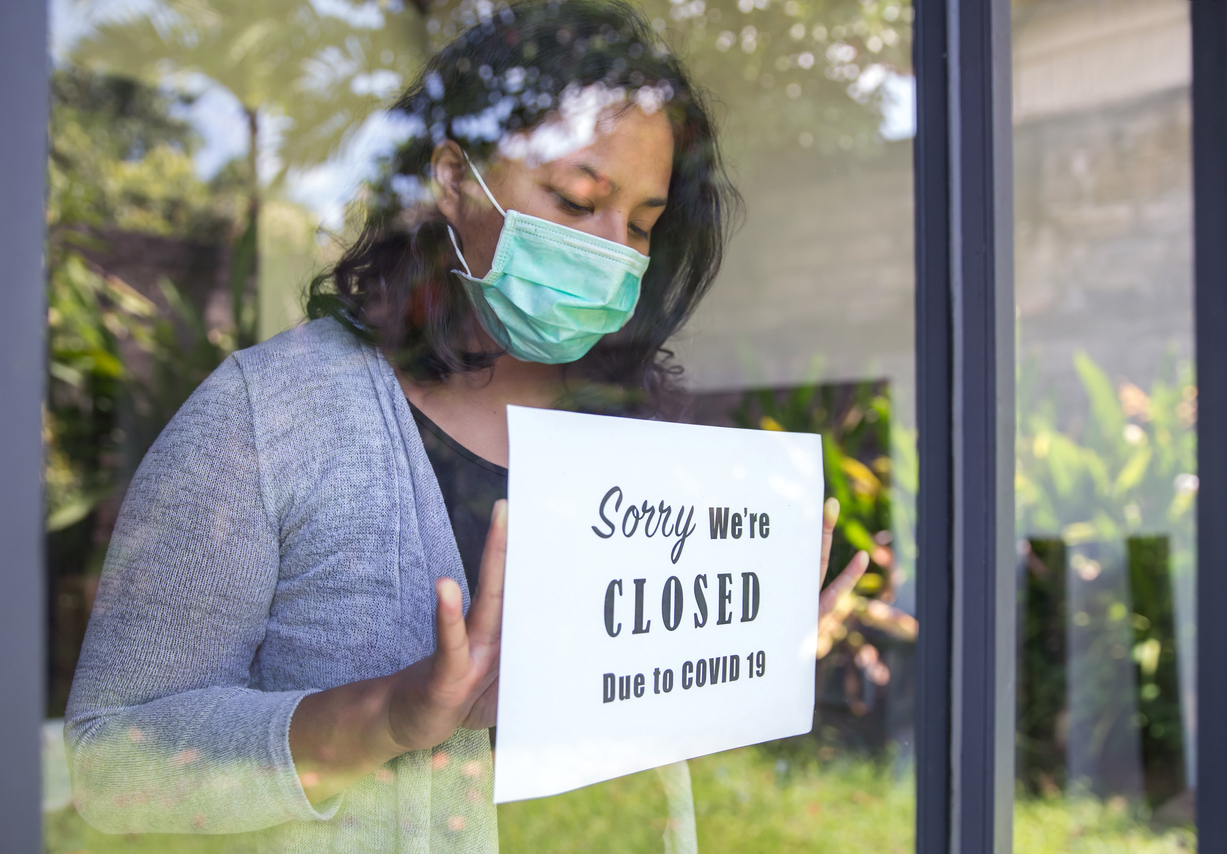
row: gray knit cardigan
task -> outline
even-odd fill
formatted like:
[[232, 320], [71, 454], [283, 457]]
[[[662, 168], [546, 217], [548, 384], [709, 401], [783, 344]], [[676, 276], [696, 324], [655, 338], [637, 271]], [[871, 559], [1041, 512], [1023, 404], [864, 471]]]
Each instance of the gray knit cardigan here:
[[89, 823], [104, 831], [235, 834], [222, 840], [236, 851], [292, 852], [484, 852], [498, 850], [488, 732], [462, 730], [433, 750], [403, 754], [326, 803], [313, 807], [305, 797], [291, 758], [287, 733], [294, 708], [307, 693], [399, 670], [433, 652], [434, 581], [445, 575], [457, 581], [470, 605], [464, 572], [440, 491], [407, 403], [389, 363], [330, 319], [312, 322], [230, 357], [197, 389], [154, 443], [129, 486], [111, 542], [68, 704], [65, 732], [76, 807]]

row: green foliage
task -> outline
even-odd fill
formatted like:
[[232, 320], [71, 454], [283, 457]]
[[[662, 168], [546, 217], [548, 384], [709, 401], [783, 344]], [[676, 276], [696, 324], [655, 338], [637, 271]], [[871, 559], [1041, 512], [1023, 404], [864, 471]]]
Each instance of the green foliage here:
[[196, 178], [191, 157], [199, 142], [189, 125], [173, 117], [181, 100], [133, 81], [98, 75], [71, 67], [55, 70], [51, 78], [52, 100], [49, 153], [47, 214], [53, 247], [63, 229], [109, 228], [172, 236], [189, 236], [202, 243], [224, 238], [237, 215], [236, 192], [242, 184], [232, 172], [225, 172], [209, 184]]
[[1065, 545], [1058, 539], [1033, 539], [1028, 542], [1019, 616], [1019, 652], [1017, 682], [1016, 755], [1016, 776], [1030, 793], [1057, 793], [1067, 784], [1065, 758], [1068, 717], [1066, 712], [1068, 683], [1066, 667], [1068, 653], [1066, 579], [1067, 558]]
[[153, 0], [124, 10], [102, 6], [87, 34], [71, 49], [70, 60], [86, 67], [128, 77], [154, 86], [172, 82], [187, 88], [196, 74], [229, 91], [252, 117], [252, 143], [256, 142], [255, 114], [277, 119], [279, 132], [272, 146], [282, 166], [272, 182], [279, 183], [289, 167], [316, 165], [334, 154], [377, 102], [377, 97], [400, 90], [424, 59], [420, 17], [397, 2], [362, 3], [345, 0], [323, 5], [302, 0]]
[[[325, 5], [303, 0], [267, 0], [255, 3], [238, 0], [155, 0], [135, 6], [113, 3], [75, 9], [86, 32], [70, 49], [68, 60], [82, 67], [128, 78], [149, 87], [168, 87], [180, 93], [222, 87], [240, 103], [247, 119], [248, 149], [245, 168], [228, 172], [230, 177], [241, 177], [246, 186], [245, 227], [234, 251], [230, 280], [238, 345], [253, 344], [259, 324], [257, 295], [259, 230], [262, 191], [279, 190], [290, 168], [318, 165], [334, 155], [378, 102], [378, 97], [393, 94], [405, 85], [424, 57], [418, 47], [423, 43], [419, 15], [394, 2], [360, 3], [344, 0]], [[191, 184], [190, 171], [163, 170], [163, 174], [178, 176], [184, 187], [162, 180], [163, 197], [147, 194], [133, 208], [138, 221], [118, 225], [149, 232], [151, 223], [139, 220], [142, 215], [157, 221], [160, 204], [186, 202]], [[272, 154], [279, 168], [263, 188], [256, 163], [260, 154]], [[122, 183], [133, 169], [119, 165], [116, 179]], [[143, 173], [132, 176], [144, 187]], [[150, 169], [159, 165], [146, 156]]]
[[[910, 773], [897, 777], [874, 763], [849, 760], [782, 766], [766, 752], [750, 748], [690, 760], [699, 851], [744, 854], [848, 854], [854, 852], [905, 854], [913, 850], [915, 814], [914, 787]], [[592, 854], [660, 854], [668, 812], [664, 791], [655, 772], [645, 772], [550, 798], [499, 806], [500, 850], [509, 854], [548, 854], [583, 851]], [[1186, 854], [1197, 849], [1192, 831], [1152, 829], [1132, 818], [1123, 804], [1089, 799], [1022, 799], [1015, 803], [1015, 851], [1022, 854]], [[49, 854], [84, 852], [91, 854], [205, 854], [233, 847], [224, 836], [108, 835], [92, 830], [70, 808], [46, 816], [44, 850]]]
[[[140, 262], [132, 253], [134, 232], [157, 236], [144, 243], [167, 247], [224, 243], [246, 207], [234, 170], [224, 170], [208, 184], [197, 179], [190, 159], [197, 141], [187, 126], [173, 118], [175, 99], [143, 86], [67, 68], [53, 72], [50, 135], [47, 265], [49, 378], [44, 430], [48, 570], [53, 591], [47, 713], [61, 715], [86, 619], [91, 581], [80, 579], [100, 571], [121, 490], [149, 445], [192, 390], [239, 343], [253, 340], [254, 317], [237, 311], [231, 329], [206, 330], [199, 309], [165, 278], [142, 293], [99, 265]], [[236, 251], [231, 258], [238, 277], [250, 276], [250, 257]]]
[[1137, 666], [1137, 725], [1140, 730], [1147, 794], [1152, 805], [1158, 806], [1185, 789], [1184, 738], [1177, 660], [1175, 616], [1176, 612], [1171, 581], [1168, 537], [1131, 537], [1126, 546], [1132, 602], [1132, 656]]
[[[1196, 390], [1190, 365], [1167, 361], [1148, 391], [1124, 380], [1115, 383], [1084, 353], [1073, 360], [1086, 400], [1085, 417], [1068, 424], [1059, 423], [1057, 401], [1037, 389], [1037, 364], [1025, 363], [1020, 370], [1016, 467], [1017, 530], [1029, 543], [1020, 619], [1019, 772], [1030, 791], [1056, 791], [1065, 786], [1064, 752], [1067, 734], [1093, 730], [1098, 736], [1079, 748], [1105, 769], [1127, 749], [1134, 729], [1141, 743], [1143, 780], [1151, 807], [1160, 805], [1184, 789], [1184, 737], [1178, 674], [1174, 585], [1195, 568], [1194, 505], [1196, 493]], [[1104, 560], [1121, 563], [1127, 572], [1128, 601], [1120, 601], [1119, 588], [1099, 578]], [[1077, 614], [1066, 613], [1066, 569], [1077, 573], [1083, 601]], [[1128, 656], [1134, 662], [1137, 695], [1128, 695], [1116, 662]], [[1071, 708], [1066, 690], [1069, 669], [1080, 673], [1080, 703]]]
[[[51, 271], [49, 294], [50, 374], [49, 406], [45, 418], [47, 505], [47, 531], [61, 531], [84, 520], [99, 502], [110, 495], [188, 395], [236, 347], [233, 336], [208, 334], [197, 310], [185, 301], [171, 282], [162, 279], [161, 290], [175, 317], [160, 317], [154, 304], [121, 281], [92, 271], [79, 256], [70, 254]], [[142, 376], [131, 368], [136, 358], [147, 368]], [[116, 414], [121, 410], [131, 415], [120, 428]], [[86, 562], [95, 569], [102, 554], [96, 553]]]
[[[45, 416], [47, 528], [58, 533], [84, 521], [98, 504], [112, 493], [182, 401], [238, 342], [251, 339], [251, 319], [238, 316], [233, 332], [208, 334], [198, 313], [169, 281], [161, 283], [161, 294], [172, 316], [161, 316], [154, 302], [115, 277], [105, 275], [89, 259], [92, 252], [105, 252], [104, 228], [201, 239], [225, 239], [242, 204], [231, 172], [208, 184], [196, 178], [190, 156], [198, 142], [187, 125], [173, 118], [175, 99], [143, 85], [69, 68], [53, 72], [49, 170], [48, 315], [50, 388]], [[76, 546], [53, 542], [52, 551], [58, 560], [81, 569], [98, 568], [102, 550], [76, 537]], [[250, 263], [242, 253], [234, 253], [234, 264]]]
[[1191, 365], [1170, 363], [1163, 367], [1148, 392], [1126, 382], [1117, 387], [1088, 356], [1079, 353], [1074, 362], [1088, 401], [1088, 418], [1066, 430], [1059, 427], [1056, 401], [1037, 390], [1038, 365], [1029, 362], [1020, 372], [1019, 388], [1016, 484], [1018, 530], [1029, 536], [1058, 535], [1068, 543], [1123, 541], [1128, 535], [1153, 531], [1172, 531], [1186, 548], [1190, 543], [1196, 485], [1195, 389]]
[[1014, 851], [1018, 854], [1189, 854], [1197, 850], [1196, 833], [1189, 828], [1153, 828], [1131, 815], [1127, 804], [1118, 798], [1106, 801], [1089, 798], [1048, 797], [1044, 798], [1023, 798], [1015, 801], [1014, 824]]
[[47, 530], [59, 531], [82, 520], [115, 485], [104, 460], [115, 439], [114, 410], [127, 374], [118, 347], [119, 338], [132, 336], [148, 343], [148, 323], [154, 315], [153, 304], [122, 283], [107, 280], [91, 271], [79, 255], [67, 253], [52, 267], [49, 292], [50, 404], [43, 421], [48, 449], [46, 471]]

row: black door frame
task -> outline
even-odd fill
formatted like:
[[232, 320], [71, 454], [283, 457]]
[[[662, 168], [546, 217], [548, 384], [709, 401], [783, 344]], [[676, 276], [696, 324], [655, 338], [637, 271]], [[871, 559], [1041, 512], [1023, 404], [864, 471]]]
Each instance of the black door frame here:
[[[1194, 312], [1198, 398], [1198, 472], [1217, 474], [1227, 472], [1227, 324], [1227, 4], [1213, 0], [1191, 0], [1193, 66], [1192, 89], [1194, 245]], [[1220, 476], [1200, 477], [1197, 513], [1198, 570], [1197, 575], [1197, 796], [1198, 848], [1205, 852], [1227, 851], [1227, 773], [1227, 731], [1220, 725], [1227, 717], [1227, 677], [1224, 652], [1211, 629], [1223, 615], [1217, 604], [1227, 602], [1227, 577], [1217, 559], [1227, 553], [1227, 478]]]
[[1014, 741], [1014, 327], [1010, 0], [915, 0], [914, 56], [918, 121], [915, 144], [916, 308], [916, 354], [920, 480], [917, 511], [919, 656], [917, 720], [917, 852], [1009, 852], [1012, 848]]
[[0, 318], [0, 548], [0, 662], [0, 850], [18, 852], [41, 851], [41, 724], [44, 714], [45, 607], [44, 600], [41, 416], [46, 370], [44, 334], [46, 323], [43, 270], [48, 68], [46, 5], [38, 0], [0, 3], [0, 165], [0, 258], [5, 258]]

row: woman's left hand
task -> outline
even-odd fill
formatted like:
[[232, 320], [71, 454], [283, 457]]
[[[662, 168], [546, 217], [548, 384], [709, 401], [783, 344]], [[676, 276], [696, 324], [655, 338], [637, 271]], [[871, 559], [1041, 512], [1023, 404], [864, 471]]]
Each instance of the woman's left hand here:
[[[859, 551], [844, 569], [820, 595], [819, 608], [819, 620], [831, 612], [841, 597], [852, 590], [868, 568], [870, 556], [864, 551]], [[841, 506], [836, 498], [832, 497], [825, 502], [823, 509], [823, 527], [820, 566], [820, 587], [825, 581], [827, 573], [834, 531]]]

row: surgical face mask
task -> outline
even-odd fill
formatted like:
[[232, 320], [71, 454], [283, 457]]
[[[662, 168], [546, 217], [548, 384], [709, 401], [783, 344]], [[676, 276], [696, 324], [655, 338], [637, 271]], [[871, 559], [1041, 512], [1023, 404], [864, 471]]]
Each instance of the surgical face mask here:
[[641, 281], [650, 259], [629, 247], [561, 225], [514, 211], [504, 211], [490, 192], [479, 172], [469, 163], [478, 181], [504, 220], [490, 271], [481, 279], [473, 277], [450, 225], [447, 230], [465, 271], [453, 270], [464, 283], [471, 301], [485, 329], [507, 353], [520, 360], [552, 364], [574, 362], [587, 353], [603, 335], [619, 330], [628, 322], [638, 302]]

